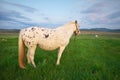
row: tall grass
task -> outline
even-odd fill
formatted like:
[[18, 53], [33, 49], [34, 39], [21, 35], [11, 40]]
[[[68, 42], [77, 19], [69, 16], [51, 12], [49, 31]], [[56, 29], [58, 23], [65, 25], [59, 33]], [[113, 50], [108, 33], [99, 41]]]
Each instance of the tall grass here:
[[34, 69], [31, 65], [27, 64], [27, 60], [25, 61], [27, 69], [24, 70], [19, 68], [18, 63], [18, 38], [17, 36], [11, 37], [0, 36], [0, 80], [120, 80], [120, 40], [119, 36], [110, 36], [102, 35], [97, 38], [94, 37], [94, 35], [81, 35], [75, 39], [72, 37], [70, 42], [68, 46], [66, 48], [62, 56], [61, 60], [61, 64], [58, 66], [54, 65], [56, 64], [57, 56], [57, 50], [51, 51], [45, 51], [39, 48], [37, 48], [35, 56], [35, 62], [37, 67], [35, 68]]

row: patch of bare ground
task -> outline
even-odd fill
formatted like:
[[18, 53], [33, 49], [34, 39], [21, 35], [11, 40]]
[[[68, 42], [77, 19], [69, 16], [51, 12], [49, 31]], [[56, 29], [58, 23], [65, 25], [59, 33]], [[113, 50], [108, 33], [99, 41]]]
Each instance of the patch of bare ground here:
[[89, 31], [85, 30], [83, 30], [82, 29], [81, 34], [93, 34], [102, 35], [106, 34], [104, 35], [120, 35], [120, 32], [108, 32], [96, 31], [91, 31], [87, 30]]

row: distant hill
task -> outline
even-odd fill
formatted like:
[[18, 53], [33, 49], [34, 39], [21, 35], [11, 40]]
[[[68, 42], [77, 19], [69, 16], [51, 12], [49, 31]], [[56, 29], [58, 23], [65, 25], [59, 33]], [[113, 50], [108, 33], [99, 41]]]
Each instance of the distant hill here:
[[[93, 28], [89, 29], [79, 29], [82, 31], [94, 31], [107, 32], [111, 32], [120, 33], [120, 29], [113, 29], [101, 28]], [[20, 30], [18, 29], [0, 29], [0, 33], [19, 33]]]
[[17, 33], [21, 30], [18, 29], [0, 29], [0, 33]]
[[120, 32], [120, 29], [113, 29], [101, 28], [93, 28], [89, 29], [80, 29], [83, 30], [92, 31], [96, 31], [109, 32]]

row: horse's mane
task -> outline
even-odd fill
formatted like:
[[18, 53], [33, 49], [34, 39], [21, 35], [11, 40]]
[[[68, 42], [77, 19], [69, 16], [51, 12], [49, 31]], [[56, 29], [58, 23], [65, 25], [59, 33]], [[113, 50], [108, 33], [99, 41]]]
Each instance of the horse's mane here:
[[75, 22], [70, 22], [66, 24], [65, 24], [62, 26], [57, 27], [57, 29], [62, 29], [66, 27], [66, 28], [70, 27], [71, 24], [75, 24]]
[[71, 25], [71, 24], [75, 24], [75, 22], [70, 22], [66, 24], [65, 24], [62, 26], [60, 27], [65, 27]]
[[75, 22], [69, 22], [68, 25], [71, 24], [75, 24]]

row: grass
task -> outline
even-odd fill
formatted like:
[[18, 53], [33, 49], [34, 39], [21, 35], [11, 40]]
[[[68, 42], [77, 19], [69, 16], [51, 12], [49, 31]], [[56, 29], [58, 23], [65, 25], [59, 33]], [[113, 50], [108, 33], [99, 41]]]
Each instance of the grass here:
[[97, 38], [93, 37], [95, 36], [93, 35], [86, 34], [86, 35], [83, 34], [79, 36], [74, 40], [74, 37], [72, 37], [70, 42], [69, 44], [66, 48], [62, 56], [61, 60], [61, 64], [58, 66], [55, 65], [57, 58], [57, 50], [51, 51], [45, 51], [39, 48], [37, 48], [35, 56], [35, 61], [37, 68], [33, 68], [32, 66], [27, 63], [27, 60], [25, 61], [27, 69], [24, 70], [19, 68], [18, 63], [18, 36], [16, 35], [10, 35], [12, 36], [7, 35], [3, 36], [4, 35], [0, 35], [0, 80], [120, 80], [120, 39], [118, 34], [117, 36], [111, 35], [101, 35]]

